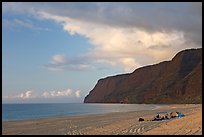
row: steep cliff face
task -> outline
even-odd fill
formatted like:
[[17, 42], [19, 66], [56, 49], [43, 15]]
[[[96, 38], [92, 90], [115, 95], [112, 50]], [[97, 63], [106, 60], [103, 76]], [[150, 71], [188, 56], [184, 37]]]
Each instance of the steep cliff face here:
[[132, 73], [113, 76], [102, 79], [98, 81], [93, 90], [90, 91], [89, 95], [86, 96], [84, 100], [85, 103], [117, 103], [121, 102], [128, 103], [202, 103], [202, 48], [199, 49], [192, 49], [184, 50], [180, 52], [170, 61], [165, 61], [158, 64], [147, 66], [137, 69]]

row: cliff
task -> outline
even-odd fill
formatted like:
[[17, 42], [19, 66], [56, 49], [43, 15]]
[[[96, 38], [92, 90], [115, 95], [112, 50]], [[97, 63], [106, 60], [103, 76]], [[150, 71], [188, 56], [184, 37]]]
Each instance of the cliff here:
[[124, 103], [153, 103], [157, 104], [162, 103], [202, 103], [202, 48], [197, 49], [190, 49], [184, 50], [180, 52], [175, 55], [172, 60], [162, 62], [158, 64], [142, 67], [137, 69], [132, 73], [113, 76], [102, 79], [99, 80], [95, 86], [85, 98], [83, 103], [118, 103], [122, 101]]

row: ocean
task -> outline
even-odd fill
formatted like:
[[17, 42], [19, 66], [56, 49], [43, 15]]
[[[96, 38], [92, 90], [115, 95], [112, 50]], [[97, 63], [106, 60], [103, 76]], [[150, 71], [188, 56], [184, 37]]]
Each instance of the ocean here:
[[151, 104], [94, 104], [90, 103], [86, 104], [82, 103], [58, 103], [54, 104], [2, 104], [2, 121], [21, 120], [26, 119], [43, 118], [55, 116], [72, 116], [90, 114], [98, 114], [114, 112], [123, 112], [134, 111], [149, 110], [153, 110], [159, 107], [159, 105]]

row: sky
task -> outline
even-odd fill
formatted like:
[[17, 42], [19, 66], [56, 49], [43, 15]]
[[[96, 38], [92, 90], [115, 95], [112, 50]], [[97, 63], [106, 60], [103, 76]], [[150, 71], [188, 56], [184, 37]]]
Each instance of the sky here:
[[82, 103], [86, 95], [92, 90], [99, 79], [118, 74], [130, 73], [140, 67], [158, 63], [167, 60], [171, 60], [175, 54], [182, 50], [192, 48], [198, 48], [202, 47], [202, 3], [196, 2], [175, 3], [141, 2], [124, 2], [120, 3], [108, 2], [63, 2], [59, 3], [45, 2], [4, 2], [2, 5], [2, 103]]

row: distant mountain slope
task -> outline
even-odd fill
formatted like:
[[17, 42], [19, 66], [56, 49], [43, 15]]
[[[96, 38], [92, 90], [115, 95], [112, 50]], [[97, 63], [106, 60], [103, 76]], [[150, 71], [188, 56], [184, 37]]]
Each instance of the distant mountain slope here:
[[102, 79], [99, 80], [95, 86], [85, 98], [83, 103], [117, 103], [121, 102], [126, 103], [202, 103], [202, 48], [197, 49], [190, 49], [184, 50], [176, 54], [176, 56], [170, 61], [165, 61], [158, 64], [142, 67], [137, 69], [132, 73], [113, 76]]

